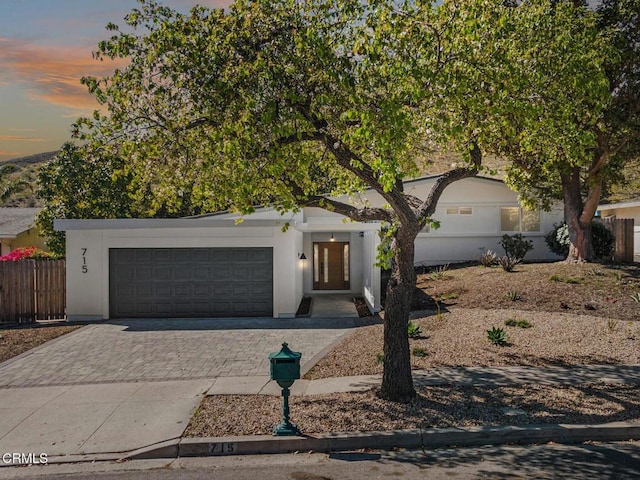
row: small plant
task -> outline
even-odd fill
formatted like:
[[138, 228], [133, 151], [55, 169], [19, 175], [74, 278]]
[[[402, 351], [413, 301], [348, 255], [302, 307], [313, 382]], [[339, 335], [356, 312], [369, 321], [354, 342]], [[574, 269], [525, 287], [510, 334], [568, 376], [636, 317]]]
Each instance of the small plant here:
[[494, 265], [496, 263], [497, 257], [496, 253], [490, 250], [485, 251], [487, 252], [482, 253], [478, 260], [480, 264], [484, 267], [490, 267]]
[[456, 292], [446, 292], [441, 294], [440, 294], [438, 298], [440, 301], [447, 300], [454, 300], [459, 298], [459, 294]]
[[594, 267], [589, 270], [588, 274], [592, 276], [604, 276], [605, 274], [605, 272], [598, 268]]
[[504, 321], [505, 325], [508, 326], [514, 327], [517, 326], [518, 320], [517, 320], [513, 318], [510, 318]]
[[516, 325], [517, 327], [525, 329], [530, 328], [533, 326], [530, 322], [524, 319], [519, 319], [521, 320], [518, 320]]
[[640, 303], [640, 291], [639, 291], [632, 294], [630, 295], [631, 299], [635, 301], [636, 303]]
[[509, 272], [513, 272], [514, 268], [521, 262], [521, 259], [513, 257], [507, 256], [503, 256], [498, 259], [498, 264], [502, 267], [504, 271]]
[[517, 291], [513, 291], [511, 290], [507, 292], [506, 297], [510, 300], [515, 302], [521, 300], [521, 296]]
[[610, 333], [610, 334], [614, 333], [616, 329], [618, 324], [618, 320], [613, 318], [609, 318], [608, 320], [607, 318], [607, 325], [608, 333]]
[[377, 353], [376, 356], [376, 360], [378, 364], [383, 364], [384, 362], [384, 354], [380, 353]]
[[521, 233], [513, 235], [504, 234], [500, 243], [503, 248], [507, 257], [519, 259], [521, 261], [525, 257], [527, 253], [533, 249], [533, 242], [529, 240], [525, 240]]
[[619, 272], [615, 271], [617, 272], [613, 272], [613, 276], [615, 280], [617, 283], [621, 283], [623, 279], [623, 275]]
[[420, 338], [422, 334], [421, 328], [418, 325], [411, 321], [409, 321], [408, 326], [408, 336], [411, 338]]
[[556, 274], [554, 274], [549, 277], [549, 281], [560, 282], [570, 284], [580, 284], [581, 282], [582, 281], [578, 278], [572, 277], [564, 277], [560, 275]]
[[449, 264], [445, 264], [445, 265], [438, 266], [430, 275], [431, 279], [436, 280], [438, 280], [446, 277], [447, 275], [446, 274], [449, 269]]
[[492, 327], [492, 329], [487, 331], [488, 340], [494, 345], [503, 346], [507, 344], [507, 335], [506, 331], [502, 328]]
[[426, 357], [428, 353], [426, 349], [422, 347], [414, 347], [412, 350], [412, 354], [416, 357]]

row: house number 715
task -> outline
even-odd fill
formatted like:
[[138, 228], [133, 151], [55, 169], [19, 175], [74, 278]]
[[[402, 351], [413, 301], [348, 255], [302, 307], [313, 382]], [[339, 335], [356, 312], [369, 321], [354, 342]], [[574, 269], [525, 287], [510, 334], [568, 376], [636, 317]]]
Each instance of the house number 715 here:
[[87, 248], [82, 248], [82, 273], [86, 273], [88, 272], [87, 261], [86, 256]]

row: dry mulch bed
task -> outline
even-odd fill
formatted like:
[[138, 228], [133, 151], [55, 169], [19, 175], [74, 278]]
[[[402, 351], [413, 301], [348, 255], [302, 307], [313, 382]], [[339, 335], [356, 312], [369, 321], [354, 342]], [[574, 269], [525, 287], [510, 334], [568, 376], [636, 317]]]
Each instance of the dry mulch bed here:
[[[410, 346], [425, 356], [411, 355], [413, 368], [420, 369], [454, 366], [640, 364], [640, 304], [631, 297], [640, 291], [640, 264], [624, 265], [545, 263], [518, 265], [515, 272], [477, 266], [452, 266], [446, 272], [436, 270], [420, 275], [412, 319], [422, 330], [420, 338], [410, 339]], [[578, 386], [525, 385], [513, 387], [466, 387], [452, 386], [420, 387], [416, 399], [406, 405], [379, 400], [373, 391], [291, 398], [291, 418], [306, 433], [379, 430], [500, 424], [505, 425], [551, 423], [599, 423], [628, 420], [640, 421], [640, 385], [591, 384]], [[280, 418], [281, 399], [277, 397], [231, 395], [206, 398], [185, 432], [189, 436], [213, 436], [269, 434]], [[310, 379], [383, 372], [381, 362], [383, 325], [377, 324], [355, 329], [351, 335], [318, 363], [305, 377]], [[493, 326], [504, 328], [508, 334], [508, 345], [499, 347], [488, 342], [486, 331]], [[522, 328], [504, 326], [507, 319], [527, 320], [532, 327]]]
[[8, 326], [0, 326], [0, 362], [3, 362], [24, 352], [81, 327], [81, 325], [29, 324], [30, 325]]
[[[291, 420], [306, 434], [329, 432], [369, 431], [420, 428], [440, 428], [456, 426], [541, 424], [546, 423], [571, 423], [586, 424], [619, 421], [640, 421], [640, 385], [608, 385], [592, 384], [579, 386], [528, 385], [515, 387], [462, 387], [440, 386], [419, 388], [417, 397], [407, 405], [379, 400], [373, 391], [358, 393], [345, 393], [321, 396], [291, 397]], [[268, 435], [281, 418], [281, 398], [262, 395], [220, 395], [206, 398], [185, 432], [185, 436], [205, 436]]]

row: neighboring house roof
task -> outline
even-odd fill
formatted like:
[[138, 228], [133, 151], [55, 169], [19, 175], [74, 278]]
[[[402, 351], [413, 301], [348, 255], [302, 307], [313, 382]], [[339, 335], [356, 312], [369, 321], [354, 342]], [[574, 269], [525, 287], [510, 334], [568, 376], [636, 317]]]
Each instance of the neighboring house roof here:
[[640, 199], [620, 203], [602, 204], [598, 206], [598, 210], [609, 210], [625, 208], [631, 208], [640, 207]]
[[41, 209], [39, 208], [12, 208], [4, 207], [0, 209], [0, 238], [15, 238], [21, 233], [30, 229], [34, 226], [36, 216]]

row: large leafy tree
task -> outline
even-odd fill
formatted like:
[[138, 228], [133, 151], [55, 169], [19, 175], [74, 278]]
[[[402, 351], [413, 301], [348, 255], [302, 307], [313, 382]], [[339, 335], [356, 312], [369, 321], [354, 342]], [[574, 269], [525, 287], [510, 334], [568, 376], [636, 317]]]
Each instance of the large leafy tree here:
[[46, 203], [36, 219], [41, 232], [47, 237], [47, 246], [56, 254], [65, 255], [65, 233], [54, 230], [54, 220], [66, 218], [120, 218], [143, 217], [170, 217], [191, 215], [200, 213], [200, 209], [190, 202], [190, 188], [184, 188], [183, 192], [169, 197], [170, 201], [160, 203], [152, 193], [152, 185], [124, 169], [124, 160], [103, 149], [100, 155], [91, 152], [85, 147], [68, 142], [64, 144], [54, 158], [39, 170], [37, 182], [39, 187], [36, 195]]
[[[488, 2], [477, 1], [464, 10], [452, 3], [437, 10], [430, 2], [383, 2], [292, 0], [237, 1], [226, 11], [196, 7], [186, 16], [146, 0], [125, 19], [135, 33], [122, 33], [116, 25], [108, 25], [115, 35], [100, 44], [96, 57], [127, 57], [131, 63], [108, 78], [83, 80], [109, 111], [78, 122], [77, 131], [91, 153], [124, 159], [124, 171], [152, 185], [158, 202], [188, 185], [193, 201], [208, 210], [227, 207], [249, 214], [256, 204], [270, 204], [283, 211], [309, 205], [329, 209], [359, 221], [381, 221], [389, 224], [389, 247], [392, 276], [387, 288], [385, 312], [384, 370], [381, 397], [402, 402], [414, 397], [407, 333], [409, 307], [415, 286], [414, 241], [418, 232], [429, 222], [442, 191], [452, 182], [477, 173], [482, 159], [472, 131], [447, 104], [452, 83], [469, 85], [471, 70], [457, 66], [479, 38], [474, 24]], [[421, 199], [403, 192], [403, 179], [416, 175], [425, 141], [449, 142], [460, 149], [464, 161], [438, 179], [427, 198]], [[384, 199], [386, 207], [360, 206], [335, 201], [334, 195], [359, 191], [370, 187]]]
[[633, 157], [638, 135], [638, 124], [640, 109], [640, 66], [638, 54], [639, 37], [638, 23], [640, 4], [637, 0], [605, 1], [597, 12], [586, 6], [585, 2], [557, 0], [530, 2], [535, 8], [518, 8], [528, 20], [520, 19], [511, 26], [514, 32], [504, 50], [506, 55], [501, 70], [507, 77], [499, 75], [496, 87], [503, 89], [504, 95], [492, 108], [491, 128], [485, 129], [485, 139], [495, 151], [510, 160], [506, 180], [519, 192], [526, 203], [547, 208], [554, 202], [560, 200], [564, 202], [564, 217], [569, 229], [570, 243], [568, 261], [588, 261], [594, 258], [591, 240], [591, 223], [601, 197], [604, 182], [619, 179], [622, 168]]
[[[146, 0], [125, 19], [133, 34], [109, 24], [114, 36], [100, 44], [96, 57], [129, 58], [129, 65], [106, 79], [88, 78], [83, 80], [108, 111], [80, 121], [75, 127], [89, 155], [123, 160], [122, 172], [152, 187], [156, 206], [165, 203], [178, 192], [190, 191], [190, 201], [208, 211], [223, 207], [249, 214], [256, 204], [270, 204], [283, 211], [309, 205], [329, 209], [359, 221], [385, 221], [392, 275], [386, 292], [383, 378], [380, 395], [388, 400], [405, 401], [415, 396], [411, 373], [407, 328], [410, 300], [415, 288], [414, 241], [419, 231], [430, 222], [440, 196], [450, 183], [477, 173], [481, 167], [481, 145], [505, 151], [504, 129], [534, 125], [552, 106], [536, 104], [527, 83], [527, 74], [534, 72], [533, 85], [538, 88], [545, 81], [555, 88], [547, 96], [569, 90], [568, 84], [579, 87], [575, 97], [559, 96], [563, 122], [554, 123], [546, 134], [560, 136], [572, 151], [585, 149], [583, 142], [573, 145], [575, 129], [563, 130], [579, 92], [590, 93], [588, 86], [599, 87], [586, 98], [599, 98], [602, 88], [598, 76], [586, 87], [579, 70], [539, 71], [529, 65], [543, 60], [543, 49], [554, 49], [550, 63], [561, 65], [574, 56], [591, 59], [597, 46], [581, 51], [585, 43], [549, 42], [540, 47], [534, 33], [547, 27], [548, 3], [543, 0], [514, 6], [483, 0], [460, 2], [383, 1], [335, 0], [239, 0], [226, 11], [196, 7], [186, 16]], [[462, 161], [438, 178], [425, 199], [404, 193], [403, 180], [419, 173], [427, 145], [446, 145], [461, 152]], [[385, 200], [385, 207], [336, 202], [335, 195], [355, 192], [370, 188]], [[525, 114], [514, 124], [509, 117], [524, 107]], [[531, 44], [517, 40], [524, 31], [531, 36]], [[555, 32], [566, 18], [553, 16]], [[577, 28], [571, 34], [586, 36]]]

